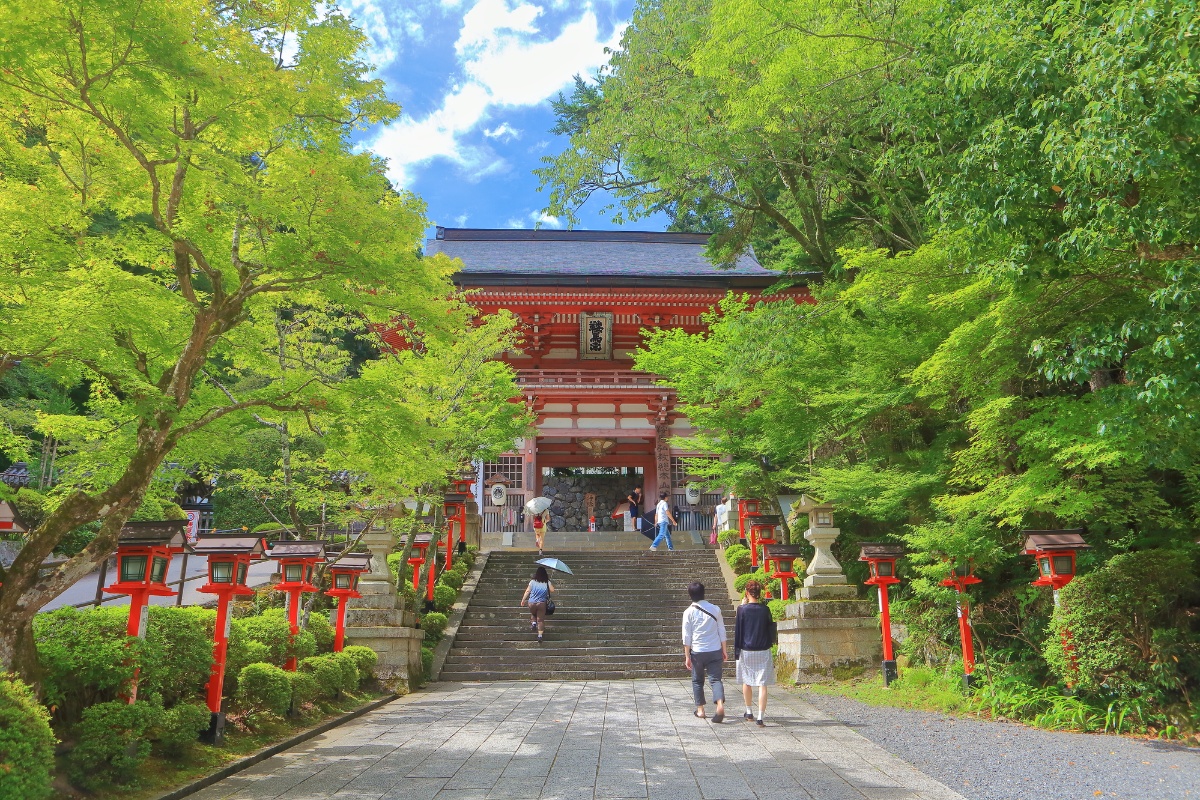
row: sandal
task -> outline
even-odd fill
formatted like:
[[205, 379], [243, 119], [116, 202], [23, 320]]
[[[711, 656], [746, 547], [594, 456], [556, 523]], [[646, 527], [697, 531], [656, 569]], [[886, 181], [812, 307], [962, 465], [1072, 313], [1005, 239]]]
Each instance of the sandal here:
[[724, 716], [725, 716], [723, 711], [717, 711], [712, 719], [713, 723], [719, 723], [723, 722]]
[[698, 710], [694, 711], [694, 716], [701, 719], [705, 719], [706, 715], [702, 712]]

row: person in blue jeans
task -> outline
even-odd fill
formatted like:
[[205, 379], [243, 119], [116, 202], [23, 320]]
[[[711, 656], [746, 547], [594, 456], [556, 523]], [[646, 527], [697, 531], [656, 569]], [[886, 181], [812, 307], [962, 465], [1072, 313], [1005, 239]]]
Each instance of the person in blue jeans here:
[[711, 686], [717, 711], [712, 718], [713, 723], [721, 723], [725, 715], [725, 696], [722, 675], [723, 664], [727, 657], [726, 629], [720, 608], [704, 599], [706, 587], [698, 581], [688, 585], [688, 593], [692, 603], [684, 613], [682, 624], [682, 634], [685, 668], [691, 671], [696, 718], [705, 718], [705, 704], [704, 684], [706, 676]]
[[660, 500], [655, 509], [655, 521], [657, 534], [650, 547], [650, 551], [656, 551], [661, 541], [665, 541], [669, 552], [674, 550], [670, 532], [670, 525], [679, 525], [671, 512], [668, 502], [669, 492], [660, 492]]

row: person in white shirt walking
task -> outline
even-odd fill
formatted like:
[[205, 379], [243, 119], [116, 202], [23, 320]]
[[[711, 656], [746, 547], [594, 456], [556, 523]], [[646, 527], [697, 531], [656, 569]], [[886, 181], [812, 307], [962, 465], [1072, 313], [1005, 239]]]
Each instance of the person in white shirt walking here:
[[705, 718], [705, 704], [704, 682], [706, 675], [711, 685], [716, 711], [712, 719], [715, 724], [723, 721], [725, 697], [722, 676], [723, 663], [727, 658], [726, 630], [721, 608], [704, 600], [705, 588], [701, 582], [693, 582], [687, 588], [692, 603], [683, 614], [682, 632], [685, 667], [691, 671], [694, 700], [696, 706], [695, 717]]
[[649, 550], [656, 551], [661, 541], [665, 541], [669, 552], [674, 550], [670, 532], [670, 525], [679, 525], [671, 512], [668, 502], [669, 493], [663, 491], [660, 495], [660, 500], [656, 507], [655, 519], [657, 534]]
[[720, 533], [727, 529], [730, 509], [729, 502], [729, 496], [723, 496], [721, 502], [714, 507], [714, 515], [713, 526], [709, 544], [715, 545], [718, 543]]

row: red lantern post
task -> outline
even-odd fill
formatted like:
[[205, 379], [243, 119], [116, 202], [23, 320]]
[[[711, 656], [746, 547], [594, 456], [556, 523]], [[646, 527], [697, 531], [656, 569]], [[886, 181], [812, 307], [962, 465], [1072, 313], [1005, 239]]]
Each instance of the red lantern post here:
[[[317, 591], [316, 586], [312, 583], [315, 565], [325, 560], [325, 549], [323, 541], [282, 541], [273, 543], [267, 557], [279, 562], [283, 580], [273, 588], [278, 591], [286, 592], [288, 596], [288, 617], [291, 637], [295, 637], [299, 631], [299, 618], [300, 598], [302, 594]], [[288, 671], [296, 671], [296, 658], [292, 655], [283, 666]]]
[[[749, 532], [747, 526], [747, 517], [760, 516], [760, 502], [756, 499], [750, 499], [738, 498], [737, 502], [738, 506], [738, 521], [739, 537], [744, 543], [749, 544]], [[751, 549], [752, 565], [757, 567], [757, 560], [753, 549]]]
[[332, 589], [325, 591], [326, 595], [337, 598], [338, 604], [335, 616], [335, 638], [333, 652], [343, 651], [345, 630], [345, 616], [349, 598], [361, 598], [361, 594], [357, 592], [357, 585], [360, 575], [371, 570], [371, 553], [350, 553], [328, 558], [328, 570], [332, 576]]
[[242, 533], [225, 534], [211, 533], [198, 538], [193, 547], [194, 553], [208, 557], [208, 582], [197, 591], [217, 595], [218, 603], [214, 634], [213, 662], [206, 691], [207, 704], [211, 712], [210, 730], [201, 737], [205, 741], [219, 745], [224, 739], [225, 716], [222, 711], [223, 684], [230, 627], [229, 605], [234, 596], [253, 596], [254, 590], [248, 587], [246, 582], [251, 561], [261, 559], [265, 551], [265, 544], [262, 538]]
[[[117, 560], [118, 580], [103, 590], [111, 594], [127, 594], [130, 598], [130, 607], [127, 625], [127, 636], [145, 639], [148, 601], [150, 596], [173, 596], [177, 593], [166, 585], [167, 570], [173, 553], [184, 551], [185, 543], [186, 520], [173, 521], [131, 522], [124, 525], [118, 539]], [[135, 671], [128, 698], [131, 704], [137, 699], [137, 675]]]
[[[749, 519], [749, 542], [751, 553], [751, 567], [757, 567], [759, 563], [759, 548], [768, 545], [777, 544], [776, 533], [776, 528], [780, 523], [780, 517], [760, 514]], [[764, 569], [766, 566], [764, 548], [763, 555]]]
[[954, 587], [958, 593], [957, 610], [964, 665], [964, 686], [968, 688], [972, 685], [975, 665], [972, 634], [972, 630], [969, 619], [969, 600], [964, 590], [970, 585], [981, 583], [981, 579], [973, 575], [973, 562], [968, 560], [965, 566], [957, 564], [949, 577], [941, 581], [941, 585]]
[[455, 492], [444, 495], [444, 507], [447, 530], [445, 569], [452, 569], [454, 548], [456, 540], [460, 546], [459, 553], [465, 551], [466, 543], [467, 502], [469, 498], [468, 494]]
[[781, 599], [785, 601], [790, 600], [789, 580], [798, 578], [798, 574], [794, 572], [794, 562], [800, 558], [800, 545], [782, 545], [773, 543], [764, 547], [764, 558], [765, 568], [770, 569], [773, 564], [775, 571], [771, 576], [781, 581]]
[[899, 583], [896, 573], [895, 560], [904, 554], [903, 546], [883, 543], [862, 543], [859, 561], [868, 561], [870, 576], [864, 583], [876, 586], [878, 590], [883, 646], [882, 672], [885, 688], [899, 676], [893, 653], [890, 619], [889, 586]]
[[[1059, 590], [1071, 582], [1076, 574], [1076, 551], [1091, 548], [1082, 537], [1082, 529], [1066, 530], [1023, 530], [1026, 537], [1024, 552], [1035, 557], [1040, 576], [1031, 585], [1051, 587], [1055, 606], [1059, 605]], [[1063, 629], [1062, 640], [1064, 651], [1070, 658], [1073, 672], [1077, 669], [1077, 660], [1069, 631]], [[1070, 687], [1074, 685], [1073, 679], [1067, 682]]]

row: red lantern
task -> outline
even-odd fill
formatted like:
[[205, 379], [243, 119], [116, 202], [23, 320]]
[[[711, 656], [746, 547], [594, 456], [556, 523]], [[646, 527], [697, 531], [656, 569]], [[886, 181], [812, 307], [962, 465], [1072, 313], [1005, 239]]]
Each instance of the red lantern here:
[[[1039, 576], [1031, 585], [1051, 587], [1055, 606], [1059, 605], [1059, 590], [1071, 582], [1076, 574], [1076, 551], [1091, 548], [1082, 537], [1082, 529], [1066, 530], [1023, 530], [1026, 537], [1024, 552], [1035, 557]], [[1073, 674], [1078, 668], [1070, 630], [1064, 629], [1061, 634], [1063, 648], [1070, 660]], [[1074, 678], [1068, 681], [1069, 686], [1074, 686]]]
[[752, 516], [749, 521], [749, 542], [751, 554], [751, 568], [756, 568], [759, 563], [759, 547], [777, 543], [776, 534], [776, 528], [780, 522], [779, 516], [760, 515]]
[[799, 559], [800, 551], [800, 545], [782, 545], [772, 543], [764, 547], [764, 564], [766, 569], [770, 569], [773, 564], [775, 571], [771, 576], [781, 581], [781, 599], [785, 601], [790, 600], [789, 589], [789, 580], [798, 578], [798, 574], [794, 572], [794, 562]]
[[426, 561], [426, 555], [432, 542], [432, 536], [428, 534], [419, 534], [414, 538], [412, 549], [417, 555], [410, 554], [407, 562], [412, 568], [413, 588], [415, 595], [420, 593], [420, 580], [422, 568]]
[[[172, 554], [183, 551], [185, 544], [186, 520], [125, 523], [119, 535], [117, 554], [117, 581], [103, 589], [108, 593], [130, 595], [130, 607], [127, 625], [127, 636], [144, 638], [147, 618], [146, 611], [149, 596], [173, 596], [177, 593], [166, 585], [167, 573]], [[128, 699], [131, 704], [137, 699], [137, 676], [135, 672]]]
[[882, 671], [885, 688], [899, 676], [893, 653], [890, 619], [889, 586], [900, 582], [896, 575], [896, 560], [904, 554], [903, 546], [883, 543], [862, 543], [859, 560], [868, 562], [870, 576], [864, 583], [876, 586], [878, 591], [883, 642], [883, 653]]
[[214, 630], [213, 662], [206, 692], [208, 706], [212, 715], [209, 732], [202, 738], [214, 744], [220, 744], [223, 738], [225, 720], [221, 707], [226, 657], [230, 627], [229, 604], [234, 596], [252, 596], [255, 591], [247, 586], [248, 571], [251, 561], [261, 559], [265, 551], [265, 544], [262, 538], [242, 533], [225, 534], [211, 533], [199, 537], [193, 547], [194, 553], [208, 557], [208, 582], [197, 591], [216, 595], [218, 599], [217, 614]]
[[[298, 620], [301, 594], [318, 591], [313, 582], [315, 566], [325, 561], [325, 547], [323, 542], [315, 541], [284, 541], [273, 543], [267, 557], [279, 562], [283, 580], [273, 588], [278, 591], [288, 592], [288, 613], [290, 632], [293, 637], [299, 632]], [[285, 670], [296, 671], [296, 658], [293, 656], [288, 659], [284, 666]]]
[[[754, 517], [760, 515], [760, 501], [756, 499], [748, 499], [738, 498], [737, 502], [738, 506], [738, 515], [739, 537], [743, 542], [748, 542], [747, 517]], [[752, 555], [752, 563], [756, 563], [753, 559]]]
[[967, 586], [974, 584], [981, 583], [981, 579], [974, 575], [973, 561], [969, 559], [964, 563], [959, 563], [954, 566], [950, 576], [941, 581], [941, 585], [955, 588], [958, 594], [957, 611], [964, 665], [964, 684], [968, 689], [972, 684], [975, 665], [973, 646], [972, 631], [969, 619], [969, 600], [965, 592]]
[[348, 553], [328, 558], [328, 571], [331, 575], [332, 588], [324, 593], [339, 600], [335, 616], [335, 633], [334, 652], [342, 652], [344, 643], [345, 616], [349, 598], [361, 598], [361, 594], [356, 590], [360, 575], [371, 570], [371, 553]]

